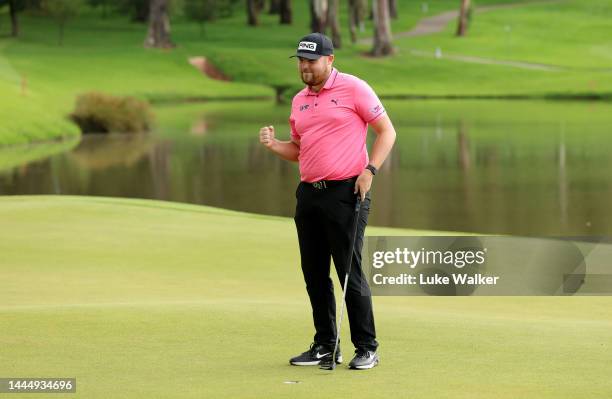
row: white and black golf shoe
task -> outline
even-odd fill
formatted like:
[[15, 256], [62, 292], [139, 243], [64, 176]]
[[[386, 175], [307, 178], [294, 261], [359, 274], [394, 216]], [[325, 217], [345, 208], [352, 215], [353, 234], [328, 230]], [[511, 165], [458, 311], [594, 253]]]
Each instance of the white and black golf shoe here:
[[376, 352], [363, 349], [357, 349], [355, 352], [355, 356], [349, 364], [349, 368], [354, 369], [370, 369], [376, 366], [379, 362], [379, 358]]
[[[307, 351], [290, 359], [289, 364], [297, 366], [311, 366], [318, 365], [322, 362], [330, 362], [333, 354], [333, 346], [329, 347], [321, 344], [313, 343]], [[341, 364], [343, 361], [339, 346], [336, 355], [336, 364]]]

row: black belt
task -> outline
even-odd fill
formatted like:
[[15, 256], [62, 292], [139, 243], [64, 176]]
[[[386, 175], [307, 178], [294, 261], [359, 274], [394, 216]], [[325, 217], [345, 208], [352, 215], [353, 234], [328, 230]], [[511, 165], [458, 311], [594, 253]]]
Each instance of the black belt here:
[[321, 190], [349, 183], [353, 183], [357, 180], [357, 176], [342, 180], [322, 180], [315, 182], [301, 182], [307, 185], [311, 186], [316, 189]]

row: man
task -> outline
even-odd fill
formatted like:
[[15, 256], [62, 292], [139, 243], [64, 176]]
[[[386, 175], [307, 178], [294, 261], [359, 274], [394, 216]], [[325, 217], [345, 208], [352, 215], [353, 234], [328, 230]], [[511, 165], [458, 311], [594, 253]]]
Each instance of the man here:
[[[341, 282], [348, 268], [347, 260], [352, 250], [353, 257], [346, 295], [346, 301], [351, 333], [351, 340], [356, 349], [354, 357], [348, 366], [353, 369], [370, 369], [379, 362], [372, 304], [370, 291], [361, 269], [361, 249], [370, 206], [370, 189], [373, 178], [393, 146], [396, 134], [392, 124], [377, 96], [367, 83], [354, 76], [339, 72], [332, 66], [334, 61], [333, 46], [329, 38], [319, 33], [313, 33], [301, 38], [297, 48], [298, 70], [302, 80], [307, 86], [293, 98], [290, 120], [291, 141], [276, 140], [274, 126], [260, 128], [260, 142], [282, 159], [299, 162], [301, 180], [296, 192], [297, 203], [295, 217], [301, 257], [301, 265], [312, 308], [315, 331], [314, 341], [309, 350], [289, 360], [292, 365], [316, 365], [322, 362], [331, 362], [336, 336], [336, 313], [332, 281], [329, 275], [331, 256]], [[355, 204], [357, 200], [362, 200], [354, 251], [351, 247]], [[368, 123], [377, 135], [369, 158], [366, 145]], [[342, 364], [342, 357], [338, 349], [335, 361]]]

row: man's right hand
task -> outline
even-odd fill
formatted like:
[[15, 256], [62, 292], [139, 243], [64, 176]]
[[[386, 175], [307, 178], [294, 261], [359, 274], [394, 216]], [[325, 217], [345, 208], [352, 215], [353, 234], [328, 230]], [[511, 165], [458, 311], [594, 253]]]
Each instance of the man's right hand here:
[[276, 143], [274, 127], [272, 126], [266, 126], [261, 128], [259, 133], [260, 141], [261, 143], [269, 149], [273, 147]]
[[260, 141], [265, 147], [276, 155], [285, 160], [295, 162], [299, 162], [299, 142], [297, 143], [293, 141], [280, 141], [275, 138], [274, 126], [266, 126], [261, 128], [259, 133]]

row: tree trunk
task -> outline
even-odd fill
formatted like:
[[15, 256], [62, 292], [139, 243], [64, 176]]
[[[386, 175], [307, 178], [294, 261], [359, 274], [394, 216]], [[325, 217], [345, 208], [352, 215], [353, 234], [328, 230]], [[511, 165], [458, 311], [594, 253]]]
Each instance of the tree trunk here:
[[338, 20], [338, 16], [339, 0], [329, 0], [327, 18], [327, 25], [331, 28], [332, 36], [332, 41], [335, 49], [341, 49], [341, 37], [339, 25]]
[[357, 34], [358, 16], [357, 12], [358, 10], [356, 0], [348, 0], [348, 14], [349, 28], [351, 43], [355, 44], [357, 40]]
[[149, 14], [149, 27], [147, 36], [144, 43], [145, 47], [160, 48], [170, 48], [174, 47], [170, 37], [170, 22], [168, 12], [168, 0], [151, 0]]
[[11, 22], [11, 35], [16, 38], [19, 34], [19, 26], [17, 14], [16, 4], [16, 0], [9, 0], [9, 10]]
[[470, 4], [470, 0], [461, 0], [461, 5], [460, 10], [457, 30], [456, 35], [459, 36], [463, 36], [467, 33], [468, 23], [468, 19]]
[[283, 24], [292, 24], [292, 19], [291, 0], [281, 0], [280, 3], [280, 23]]
[[393, 53], [391, 30], [390, 25], [388, 1], [386, 0], [374, 0], [373, 15], [374, 13], [374, 45], [371, 54], [377, 57], [389, 55]]
[[270, 15], [279, 14], [280, 10], [280, 0], [270, 0], [269, 6], [269, 10], [268, 12]]
[[357, 40], [357, 28], [362, 33], [365, 29], [365, 22], [366, 14], [368, 11], [368, 0], [349, 0], [348, 10], [349, 28], [351, 35], [351, 40], [354, 44]]
[[247, 21], [248, 25], [253, 26], [257, 26], [258, 24], [258, 7], [256, 1], [257, 0], [247, 0], [246, 4], [247, 6]]
[[365, 32], [365, 23], [368, 10], [368, 1], [370, 0], [356, 0], [357, 10], [357, 20], [360, 33], [361, 32]]
[[396, 19], [398, 18], [397, 5], [397, 0], [388, 0], [389, 4], [389, 12], [390, 16], [392, 19]]
[[310, 0], [311, 22], [311, 32], [316, 32], [325, 33], [326, 29], [327, 4], [327, 0]]

